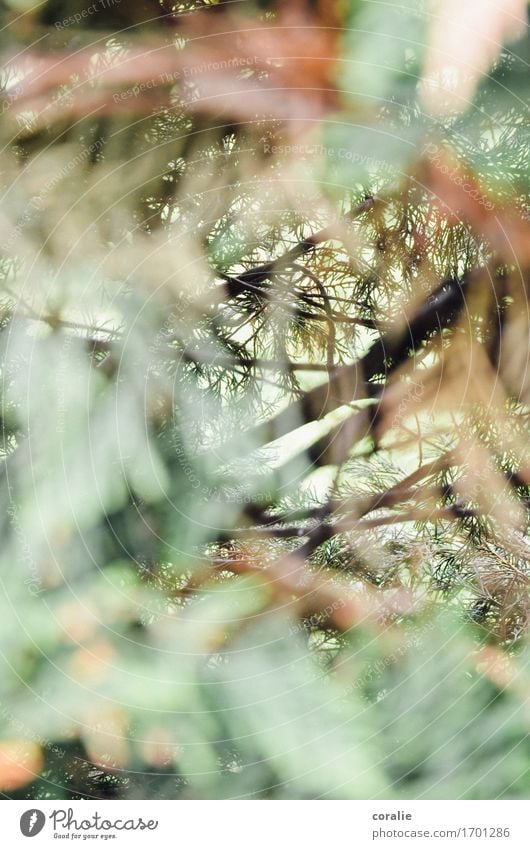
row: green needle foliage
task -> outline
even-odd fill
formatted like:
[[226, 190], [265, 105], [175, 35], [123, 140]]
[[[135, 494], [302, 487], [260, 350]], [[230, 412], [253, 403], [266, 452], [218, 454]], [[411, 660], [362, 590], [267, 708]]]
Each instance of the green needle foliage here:
[[450, 0], [436, 17], [428, 3], [322, 2], [77, 2], [3, 0], [1, 8], [0, 281], [1, 450], [0, 791], [6, 798], [327, 798], [527, 798], [530, 788], [528, 726], [528, 586], [530, 274], [528, 71], [530, 41], [522, 2], [520, 27], [490, 8], [486, 40], [463, 38], [474, 21], [455, 22]]

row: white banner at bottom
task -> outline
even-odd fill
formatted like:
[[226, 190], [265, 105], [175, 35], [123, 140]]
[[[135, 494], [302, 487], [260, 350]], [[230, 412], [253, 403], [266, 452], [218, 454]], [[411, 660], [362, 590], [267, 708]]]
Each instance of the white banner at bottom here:
[[525, 849], [530, 846], [528, 834], [530, 803], [525, 801], [427, 801], [421, 802], [315, 801], [82, 801], [6, 801], [0, 809], [2, 845], [8, 847], [31, 846], [35, 848], [77, 844], [117, 847], [180, 846], [215, 849], [317, 849], [336, 846], [342, 849], [360, 849], [392, 846], [423, 849], [442, 847], [479, 847]]

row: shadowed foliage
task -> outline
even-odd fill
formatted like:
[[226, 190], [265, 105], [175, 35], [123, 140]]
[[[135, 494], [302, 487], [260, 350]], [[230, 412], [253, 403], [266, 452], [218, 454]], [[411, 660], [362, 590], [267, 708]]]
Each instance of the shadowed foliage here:
[[[2, 0], [0, 261], [2, 674], [0, 686], [0, 791], [9, 798], [526, 798], [528, 793], [528, 556], [530, 369], [530, 244], [527, 93], [530, 52], [525, 3], [509, 15], [502, 3], [471, 4], [458, 24], [451, 0], [435, 15], [429, 2], [196, 2]], [[473, 56], [463, 55], [474, 27]], [[449, 49], [448, 21], [457, 28]]]

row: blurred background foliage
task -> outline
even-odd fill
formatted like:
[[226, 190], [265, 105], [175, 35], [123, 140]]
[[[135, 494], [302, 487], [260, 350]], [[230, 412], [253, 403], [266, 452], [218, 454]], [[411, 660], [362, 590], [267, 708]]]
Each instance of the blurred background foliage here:
[[164, 0], [2, 0], [0, 146], [1, 577], [0, 790], [5, 798], [527, 798], [530, 790], [528, 720], [528, 583], [530, 275], [528, 71], [530, 51], [525, 2], [380, 2], [376, 0], [169, 3]]

